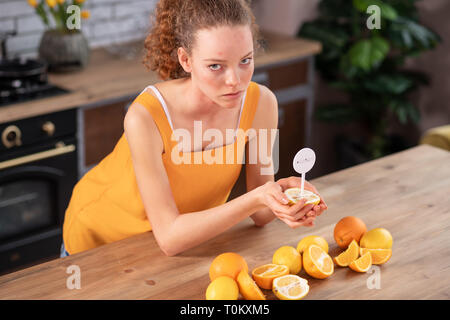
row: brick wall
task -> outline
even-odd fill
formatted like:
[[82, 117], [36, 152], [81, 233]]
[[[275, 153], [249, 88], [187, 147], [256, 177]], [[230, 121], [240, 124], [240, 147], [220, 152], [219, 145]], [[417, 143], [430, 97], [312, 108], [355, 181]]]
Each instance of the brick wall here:
[[[150, 15], [158, 0], [86, 0], [83, 9], [89, 10], [91, 15], [89, 19], [85, 20], [81, 19], [81, 29], [88, 40], [91, 48], [110, 45], [144, 38], [150, 26]], [[7, 41], [8, 55], [10, 58], [18, 56], [25, 57], [36, 57], [41, 36], [45, 29], [44, 25], [40, 18], [28, 4], [26, 0], [0, 0], [0, 32], [16, 30], [18, 34]]]

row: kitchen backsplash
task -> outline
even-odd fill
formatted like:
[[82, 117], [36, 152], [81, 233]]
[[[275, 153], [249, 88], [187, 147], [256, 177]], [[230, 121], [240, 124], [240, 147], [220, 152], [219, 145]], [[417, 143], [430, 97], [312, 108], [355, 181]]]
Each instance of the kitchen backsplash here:
[[[149, 30], [150, 24], [150, 16], [158, 0], [86, 0], [83, 10], [90, 10], [90, 18], [85, 20], [81, 19], [81, 29], [88, 40], [91, 48], [121, 43], [144, 38]], [[18, 34], [7, 41], [8, 55], [11, 58], [18, 56], [23, 57], [36, 57], [39, 44], [42, 34], [46, 29], [40, 18], [28, 4], [26, 0], [0, 0], [0, 32], [16, 30]]]

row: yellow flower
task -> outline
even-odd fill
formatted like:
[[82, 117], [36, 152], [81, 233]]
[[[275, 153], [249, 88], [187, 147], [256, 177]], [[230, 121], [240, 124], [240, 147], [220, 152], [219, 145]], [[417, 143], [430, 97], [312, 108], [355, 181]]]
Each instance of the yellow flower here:
[[86, 10], [82, 10], [81, 13], [81, 18], [86, 19], [88, 19], [90, 16], [90, 12]]
[[66, 0], [57, 0], [59, 4], [63, 4], [65, 1]]
[[86, 1], [84, 0], [76, 0], [74, 1], [80, 4], [84, 3]]
[[37, 1], [38, 0], [28, 0], [28, 3], [31, 7], [36, 8], [38, 4]]
[[46, 0], [47, 5], [52, 8], [56, 6], [56, 0]]

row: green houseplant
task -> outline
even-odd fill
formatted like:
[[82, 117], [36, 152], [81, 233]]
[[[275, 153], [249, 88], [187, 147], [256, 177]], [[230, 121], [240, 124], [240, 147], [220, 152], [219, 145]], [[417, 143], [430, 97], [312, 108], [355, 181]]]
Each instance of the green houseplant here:
[[[429, 80], [426, 74], [417, 71], [405, 70], [404, 65], [407, 58], [418, 56], [423, 52], [434, 48], [440, 41], [440, 37], [433, 31], [420, 24], [415, 0], [322, 0], [319, 4], [319, 16], [313, 21], [303, 24], [297, 36], [321, 41], [324, 50], [317, 58], [317, 68], [326, 82], [331, 86], [346, 93], [348, 99], [348, 103], [323, 105], [317, 108], [315, 115], [318, 120], [344, 124], [353, 121], [360, 121], [368, 130], [368, 134], [361, 148], [368, 160], [380, 157], [389, 153], [389, 134], [387, 130], [389, 123], [392, 119], [397, 119], [400, 124], [417, 123], [420, 119], [420, 114], [418, 109], [409, 98], [410, 93], [422, 85], [428, 84]], [[379, 10], [379, 25], [374, 28], [368, 23], [368, 19], [376, 18], [376, 12], [372, 10], [374, 4]]]

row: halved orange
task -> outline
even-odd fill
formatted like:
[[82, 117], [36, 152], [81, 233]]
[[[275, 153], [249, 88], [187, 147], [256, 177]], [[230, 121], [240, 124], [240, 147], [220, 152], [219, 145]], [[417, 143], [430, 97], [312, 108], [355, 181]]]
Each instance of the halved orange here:
[[281, 300], [299, 300], [305, 297], [309, 293], [309, 288], [308, 281], [296, 275], [289, 274], [276, 278], [273, 283], [273, 291], [276, 296]]
[[339, 266], [343, 267], [347, 267], [348, 265], [359, 257], [359, 247], [356, 241], [352, 239], [352, 241], [346, 250], [334, 258], [334, 262]]
[[305, 189], [303, 191], [303, 195], [301, 192], [301, 188], [295, 187], [291, 188], [287, 188], [284, 192], [288, 199], [289, 200], [288, 205], [293, 205], [299, 201], [303, 198], [307, 199], [305, 205], [312, 204], [317, 205], [321, 201], [320, 197], [316, 194], [310, 191]]
[[350, 263], [349, 266], [352, 270], [359, 272], [367, 272], [370, 268], [372, 265], [372, 257], [370, 252], [366, 252], [365, 254], [358, 259]]
[[312, 244], [304, 251], [303, 258], [303, 266], [306, 272], [311, 276], [318, 279], [323, 279], [329, 277], [334, 271], [334, 265], [332, 260], [330, 256], [320, 247], [316, 245]]
[[372, 257], [372, 264], [374, 265], [378, 265], [386, 263], [391, 257], [392, 255], [392, 249], [376, 249], [360, 248], [360, 252], [361, 256], [367, 252], [370, 252]]
[[247, 271], [243, 270], [241, 270], [237, 277], [237, 281], [239, 289], [239, 291], [246, 300], [266, 300], [265, 296], [255, 282], [250, 276]]
[[255, 268], [252, 272], [252, 276], [256, 283], [260, 288], [271, 290], [272, 286], [273, 280], [278, 277], [289, 274], [289, 268], [285, 265], [270, 264], [266, 264]]

